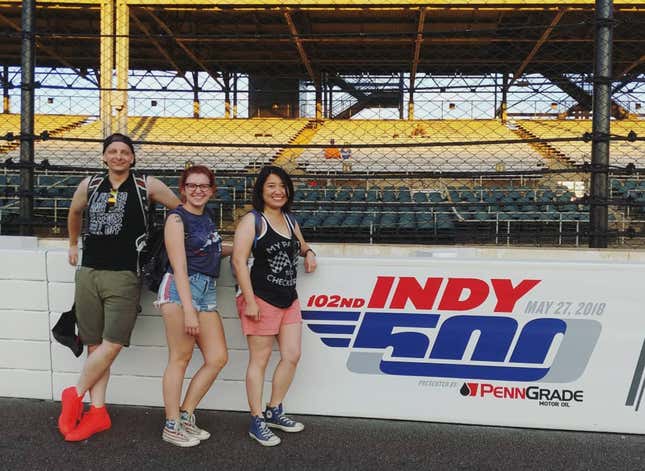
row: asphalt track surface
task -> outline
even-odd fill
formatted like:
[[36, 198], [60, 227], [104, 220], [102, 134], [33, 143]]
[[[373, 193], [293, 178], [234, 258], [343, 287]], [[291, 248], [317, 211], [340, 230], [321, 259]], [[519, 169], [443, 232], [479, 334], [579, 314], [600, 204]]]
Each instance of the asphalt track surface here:
[[165, 443], [160, 438], [164, 411], [158, 407], [109, 406], [113, 428], [80, 443], [66, 443], [58, 433], [56, 425], [59, 408], [58, 402], [26, 399], [0, 398], [0, 470], [116, 470], [123, 471], [146, 470], [244, 470], [255, 469], [294, 470], [506, 470], [645, 470], [645, 435], [590, 433], [398, 421], [314, 416], [296, 416], [307, 426], [303, 432], [294, 434], [279, 433], [283, 440], [281, 445], [271, 448], [262, 447], [247, 436], [248, 414], [238, 412], [198, 411], [199, 425], [211, 431], [213, 437], [194, 448], [184, 449]]

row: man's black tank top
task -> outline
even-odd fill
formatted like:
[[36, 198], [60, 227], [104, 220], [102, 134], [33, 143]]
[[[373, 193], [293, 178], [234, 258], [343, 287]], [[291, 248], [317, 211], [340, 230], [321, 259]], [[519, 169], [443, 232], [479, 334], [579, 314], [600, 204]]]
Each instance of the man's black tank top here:
[[251, 271], [251, 280], [254, 294], [271, 305], [281, 308], [288, 308], [298, 296], [296, 291], [297, 263], [300, 251], [300, 243], [295, 234], [289, 218], [284, 217], [290, 232], [290, 237], [286, 237], [273, 229], [264, 215], [261, 216], [266, 226], [266, 232], [257, 241], [252, 251], [254, 259]]
[[116, 193], [115, 197], [111, 197], [111, 184], [107, 176], [88, 201], [87, 219], [87, 227], [84, 240], [82, 265], [90, 268], [115, 271], [122, 270], [137, 271], [137, 254], [135, 240], [146, 232], [144, 219], [136, 189], [133, 175], [131, 172], [129, 176], [121, 185]]

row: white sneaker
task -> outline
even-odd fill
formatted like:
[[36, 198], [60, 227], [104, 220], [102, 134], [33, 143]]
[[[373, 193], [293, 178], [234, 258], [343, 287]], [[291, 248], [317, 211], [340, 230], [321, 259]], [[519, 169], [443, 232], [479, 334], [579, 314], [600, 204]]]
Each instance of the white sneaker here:
[[162, 440], [180, 447], [190, 447], [199, 445], [200, 440], [194, 436], [190, 435], [184, 430], [179, 422], [172, 421], [168, 421], [164, 427], [162, 434]]
[[205, 440], [210, 438], [211, 434], [207, 431], [200, 428], [196, 425], [196, 421], [195, 414], [190, 414], [186, 412], [182, 412], [180, 416], [180, 422], [181, 426], [188, 435], [193, 436], [201, 440]]

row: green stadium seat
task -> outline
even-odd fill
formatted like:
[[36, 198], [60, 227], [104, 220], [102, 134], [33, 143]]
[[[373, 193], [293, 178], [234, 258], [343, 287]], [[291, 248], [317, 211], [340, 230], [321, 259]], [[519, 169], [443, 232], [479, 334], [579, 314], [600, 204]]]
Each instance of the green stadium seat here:
[[455, 229], [455, 225], [453, 220], [450, 218], [442, 217], [438, 217], [437, 220], [437, 229], [443, 231], [451, 231]]
[[351, 213], [346, 215], [346, 216], [342, 222], [342, 226], [345, 227], [356, 227], [360, 225], [362, 218], [363, 217], [359, 214]]
[[343, 187], [336, 193], [335, 197], [335, 201], [350, 201], [352, 198], [352, 189], [348, 187]]
[[218, 187], [216, 193], [215, 198], [220, 202], [225, 202], [223, 203], [231, 202], [233, 201], [231, 188], [230, 190], [229, 188]]
[[322, 218], [318, 215], [315, 214], [310, 216], [303, 221], [302, 226], [304, 228], [311, 228], [318, 227], [320, 226], [322, 222]]
[[380, 220], [379, 225], [380, 227], [390, 229], [390, 228], [394, 228], [398, 226], [398, 218], [396, 214], [392, 213], [387, 213], [383, 214]]
[[352, 197], [352, 201], [365, 201], [367, 193], [365, 189], [361, 188], [355, 188], [353, 191]]
[[362, 218], [360, 222], [360, 226], [363, 227], [369, 227], [373, 225], [378, 223], [378, 217], [372, 214], [367, 214], [362, 217]]
[[428, 201], [428, 197], [426, 193], [422, 192], [415, 192], [412, 197], [413, 201], [416, 203], [427, 203]]
[[411, 193], [409, 188], [407, 187], [401, 187], [399, 188], [398, 197], [398, 201], [402, 203], [408, 203], [412, 201]]
[[336, 227], [340, 226], [342, 215], [340, 214], [330, 214], [332, 215], [327, 215], [324, 219], [322, 225], [324, 227]]
[[371, 187], [367, 192], [367, 196], [366, 201], [369, 202], [378, 202], [379, 200], [379, 191], [378, 187]]
[[445, 201], [445, 200], [441, 194], [442, 193], [437, 192], [433, 192], [428, 195], [428, 200], [433, 203], [437, 203]]
[[383, 202], [386, 203], [391, 203], [396, 202], [396, 198], [395, 194], [394, 187], [385, 187], [383, 191], [382, 198]]
[[315, 188], [313, 188], [306, 194], [305, 201], [310, 202], [316, 202], [321, 200], [321, 193], [322, 193], [319, 189]]
[[294, 201], [297, 202], [305, 201], [307, 196], [307, 192], [304, 189], [300, 188], [296, 188], [294, 191]]
[[405, 213], [400, 215], [399, 223], [399, 227], [402, 229], [414, 229], [416, 226], [415, 221], [415, 217], [414, 213]]

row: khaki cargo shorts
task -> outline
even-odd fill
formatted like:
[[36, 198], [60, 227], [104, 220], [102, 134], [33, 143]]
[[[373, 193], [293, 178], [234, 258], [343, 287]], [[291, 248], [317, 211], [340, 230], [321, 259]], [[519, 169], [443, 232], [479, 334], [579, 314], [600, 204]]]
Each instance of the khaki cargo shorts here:
[[133, 271], [121, 271], [99, 270], [81, 266], [76, 273], [76, 281], [75, 298], [77, 322], [80, 337], [84, 345], [99, 345], [103, 340], [129, 347], [131, 334], [134, 327], [139, 307], [141, 288], [140, 280]]

